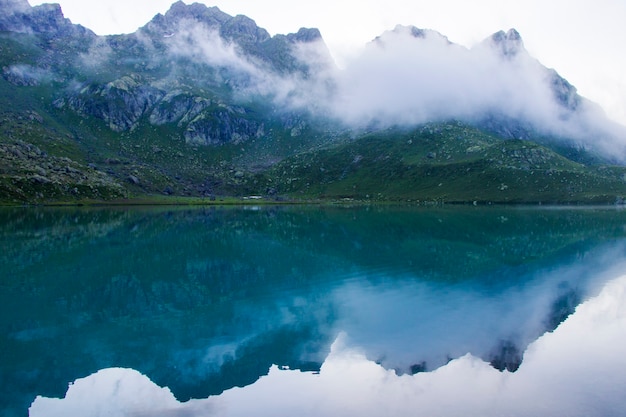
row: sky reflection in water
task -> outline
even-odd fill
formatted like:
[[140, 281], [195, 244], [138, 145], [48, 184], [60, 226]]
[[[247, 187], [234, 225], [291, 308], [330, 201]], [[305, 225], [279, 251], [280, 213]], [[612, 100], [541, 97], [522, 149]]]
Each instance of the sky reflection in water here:
[[[619, 393], [624, 392], [625, 309], [626, 267], [626, 212], [612, 210], [420, 209], [356, 209], [289, 209], [160, 211], [68, 211], [0, 212], [2, 225], [0, 266], [3, 338], [0, 377], [10, 388], [0, 399], [7, 416], [21, 415], [35, 397], [30, 410], [32, 416], [151, 415], [513, 415], [577, 415], [619, 415], [623, 409]], [[577, 307], [576, 312], [552, 333], [543, 334], [553, 329]]]
[[584, 303], [555, 332], [546, 334], [530, 345], [520, 369], [515, 373], [499, 372], [485, 362], [469, 354], [454, 360], [433, 372], [400, 376], [367, 359], [360, 349], [348, 345], [344, 333], [338, 337], [318, 374], [280, 369], [274, 365], [268, 374], [249, 387], [232, 389], [216, 397], [179, 403], [167, 388], [161, 388], [136, 371], [117, 368], [104, 370], [73, 383], [64, 400], [38, 397], [31, 408], [31, 416], [105, 415], [109, 416], [142, 415], [202, 416], [207, 415], [234, 416], [266, 415], [279, 416], [380, 416], [384, 415], [465, 416], [541, 416], [556, 415], [579, 416], [624, 416], [626, 384], [626, 354], [626, 275], [609, 283], [599, 295]]

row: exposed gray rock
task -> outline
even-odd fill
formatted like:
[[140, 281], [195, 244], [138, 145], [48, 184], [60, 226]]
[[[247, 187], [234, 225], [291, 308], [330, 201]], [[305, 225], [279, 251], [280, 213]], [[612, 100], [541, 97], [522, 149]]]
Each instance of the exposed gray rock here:
[[569, 110], [574, 111], [578, 109], [582, 101], [582, 97], [577, 94], [577, 89], [561, 76], [553, 69], [548, 69], [548, 78], [551, 89], [555, 98], [559, 104]]
[[43, 176], [39, 175], [34, 175], [30, 177], [33, 181], [34, 182], [41, 184], [47, 184], [53, 181]]
[[253, 137], [261, 137], [264, 133], [263, 124], [249, 120], [237, 114], [231, 109], [224, 109], [213, 112], [204, 112], [191, 121], [185, 130], [184, 137], [187, 143], [203, 145], [218, 145], [231, 142], [238, 143], [246, 141]]
[[176, 1], [164, 15], [160, 14], [156, 15], [142, 30], [163, 35], [169, 35], [177, 30], [181, 21], [201, 22], [210, 27], [218, 27], [225, 23], [233, 17], [223, 12], [216, 7], [208, 7], [200, 3], [194, 3], [190, 5], [186, 5], [183, 1]]
[[131, 74], [102, 86], [90, 86], [83, 89], [78, 96], [70, 97], [69, 102], [70, 107], [82, 114], [94, 116], [105, 121], [113, 131], [119, 132], [134, 129], [140, 118], [150, 110], [158, 100], [164, 96], [166, 92], [144, 83], [140, 76]]
[[179, 128], [189, 123], [194, 119], [201, 113], [206, 109], [213, 104], [211, 100], [204, 98], [198, 97], [194, 97], [188, 110], [182, 118], [179, 123]]
[[242, 15], [237, 15], [223, 24], [221, 31], [221, 35], [227, 39], [231, 39], [236, 40], [240, 43], [249, 43], [256, 44], [270, 39], [269, 33], [264, 29], [258, 27], [254, 20]]
[[504, 58], [512, 58], [522, 52], [525, 52], [525, 48], [520, 34], [514, 29], [511, 29], [506, 32], [502, 31], [495, 32], [491, 37], [486, 40], [490, 45], [498, 50]]
[[8, 31], [22, 33], [36, 33], [43, 34], [54, 37], [84, 37], [84, 40], [90, 40], [96, 37], [94, 33], [80, 25], [73, 25], [70, 20], [64, 17], [62, 10], [59, 4], [43, 4], [35, 7], [31, 7], [27, 0], [0, 0], [0, 9], [3, 11], [0, 14], [0, 31]]
[[289, 34], [286, 36], [289, 41], [294, 42], [305, 42], [305, 43], [317, 41], [322, 39], [320, 31], [316, 28], [300, 28], [297, 33], [293, 34]]
[[149, 119], [151, 124], [158, 125], [181, 122], [181, 124], [185, 124], [192, 120], [212, 104], [211, 100], [205, 98], [194, 96], [190, 94], [181, 92], [180, 90], [175, 90], [164, 96], [162, 100], [157, 103], [152, 112]]
[[4, 193], [4, 197], [8, 196], [15, 201], [24, 201], [53, 200], [59, 198], [65, 198], [70, 190], [73, 195], [92, 198], [112, 198], [124, 196], [126, 192], [123, 187], [107, 174], [92, 169], [68, 158], [49, 156], [34, 145], [21, 141], [13, 143], [0, 143], [0, 172], [6, 180], [0, 194]]

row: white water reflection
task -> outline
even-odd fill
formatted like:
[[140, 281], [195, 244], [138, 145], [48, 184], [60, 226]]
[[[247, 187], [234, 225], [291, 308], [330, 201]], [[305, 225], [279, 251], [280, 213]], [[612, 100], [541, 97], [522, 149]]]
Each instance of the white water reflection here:
[[579, 305], [574, 313], [553, 332], [544, 335], [530, 345], [524, 355], [524, 361], [517, 372], [499, 372], [485, 362], [468, 354], [432, 372], [400, 376], [367, 359], [360, 349], [349, 345], [349, 335], [342, 335], [335, 342], [319, 374], [305, 373], [272, 367], [268, 375], [248, 387], [231, 389], [218, 396], [182, 403], [178, 402], [167, 388], [160, 388], [138, 372], [126, 369], [107, 369], [75, 382], [69, 388], [65, 399], [36, 398], [30, 409], [32, 417], [83, 416], [253, 416], [495, 416], [622, 416], [626, 407], [626, 309], [626, 275], [608, 283], [597, 296]]

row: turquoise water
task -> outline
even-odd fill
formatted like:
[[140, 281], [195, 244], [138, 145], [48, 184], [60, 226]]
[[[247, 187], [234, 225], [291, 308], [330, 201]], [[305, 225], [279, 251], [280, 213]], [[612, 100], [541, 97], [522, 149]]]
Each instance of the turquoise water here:
[[[567, 357], [568, 347], [545, 366], [525, 359], [528, 351], [548, 352], [537, 347], [551, 336], [563, 338], [567, 322], [586, 322], [577, 307], [591, 305], [626, 271], [626, 211], [612, 209], [339, 207], [256, 207], [250, 208], [130, 209], [0, 209], [0, 407], [8, 417], [32, 415], [206, 415], [219, 404], [217, 415], [323, 415], [387, 415], [389, 404], [419, 402], [422, 394], [434, 408], [425, 415], [456, 415], [444, 395], [428, 394], [429, 381], [446, 373], [446, 392], [467, 377], [464, 366], [481, 374], [473, 380], [524, 381], [534, 368], [561, 375], [559, 357]], [[605, 370], [588, 356], [582, 358], [595, 378], [611, 381], [610, 388], [596, 383], [575, 410], [595, 411], [595, 415], [624, 415], [614, 402], [620, 397], [614, 391], [625, 386], [622, 309], [601, 323], [614, 330], [601, 336], [610, 352], [592, 352], [599, 357], [617, 356]], [[507, 393], [487, 391], [474, 393], [463, 405], [464, 414], [554, 415], [569, 400], [566, 394], [554, 393], [545, 401], [534, 394], [539, 410], [509, 401], [508, 409], [497, 408], [492, 398]], [[395, 415], [415, 415], [413, 408], [392, 410]], [[299, 383], [306, 388], [286, 394]], [[344, 388], [327, 391], [334, 384]]]

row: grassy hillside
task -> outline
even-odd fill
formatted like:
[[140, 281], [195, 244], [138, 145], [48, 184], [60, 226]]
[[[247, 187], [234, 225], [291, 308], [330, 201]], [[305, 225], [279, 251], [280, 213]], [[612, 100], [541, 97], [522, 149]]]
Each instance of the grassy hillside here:
[[614, 203], [626, 195], [626, 168], [599, 165], [587, 166], [574, 162], [534, 142], [518, 140], [503, 140], [461, 123], [428, 124], [411, 131], [395, 129], [365, 135], [342, 145], [301, 154], [283, 161], [269, 172], [268, 179], [280, 192], [310, 198], [349, 198], [374, 201], [383, 200], [496, 203]]

